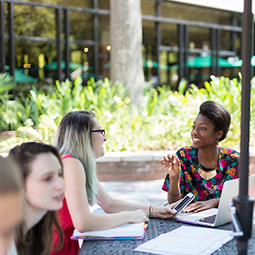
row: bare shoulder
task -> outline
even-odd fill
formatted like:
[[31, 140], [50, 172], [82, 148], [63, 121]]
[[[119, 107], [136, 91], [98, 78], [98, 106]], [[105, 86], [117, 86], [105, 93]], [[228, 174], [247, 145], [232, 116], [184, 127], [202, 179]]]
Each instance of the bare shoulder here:
[[64, 179], [66, 179], [65, 177], [69, 177], [70, 175], [74, 176], [74, 175], [78, 177], [76, 178], [83, 177], [84, 179], [85, 173], [83, 165], [80, 160], [79, 160], [75, 158], [67, 158], [62, 161], [63, 163], [64, 174]]
[[72, 157], [73, 158], [66, 158], [62, 160], [64, 167], [66, 166], [69, 167], [67, 166], [76, 167], [82, 167], [83, 169], [83, 166], [80, 160]]
[[85, 201], [85, 203], [87, 203], [86, 190], [86, 177], [83, 165], [80, 160], [79, 160], [75, 158], [65, 158], [63, 161], [63, 176], [65, 184], [65, 195], [67, 202], [69, 210], [71, 206], [76, 212], [79, 211], [78, 207], [76, 206], [77, 204], [80, 206], [82, 202], [80, 201]]

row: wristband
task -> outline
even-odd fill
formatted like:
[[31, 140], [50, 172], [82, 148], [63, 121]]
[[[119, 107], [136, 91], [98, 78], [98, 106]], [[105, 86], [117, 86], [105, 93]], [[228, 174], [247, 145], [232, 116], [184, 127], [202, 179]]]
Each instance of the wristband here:
[[153, 207], [155, 206], [151, 205], [150, 204], [149, 211], [149, 218], [153, 218], [154, 217], [153, 212]]

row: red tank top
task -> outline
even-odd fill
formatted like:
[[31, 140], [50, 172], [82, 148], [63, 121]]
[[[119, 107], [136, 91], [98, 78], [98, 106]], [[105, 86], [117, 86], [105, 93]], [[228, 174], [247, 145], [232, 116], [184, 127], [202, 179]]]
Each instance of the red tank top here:
[[[56, 252], [51, 252], [51, 255], [78, 255], [80, 248], [79, 249], [79, 244], [77, 240], [71, 240], [71, 237], [73, 233], [74, 229], [72, 219], [67, 206], [66, 200], [64, 197], [63, 203], [63, 207], [59, 210], [58, 211], [59, 221], [63, 231], [64, 237], [64, 243], [62, 249], [61, 249]], [[59, 240], [59, 236], [57, 232], [54, 229], [53, 244], [53, 249], [58, 246], [57, 245]], [[62, 157], [62, 161], [63, 160], [67, 158], [74, 158], [69, 154]]]

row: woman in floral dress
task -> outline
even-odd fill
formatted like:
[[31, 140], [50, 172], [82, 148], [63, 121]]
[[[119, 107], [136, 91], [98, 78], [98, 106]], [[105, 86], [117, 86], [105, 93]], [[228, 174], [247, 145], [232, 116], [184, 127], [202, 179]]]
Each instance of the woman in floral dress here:
[[191, 135], [194, 146], [187, 146], [182, 148], [177, 151], [176, 155], [167, 155], [161, 160], [161, 164], [167, 173], [162, 189], [168, 193], [168, 202], [171, 203], [180, 199], [191, 191], [195, 196], [195, 202], [185, 208], [186, 212], [194, 211], [197, 212], [211, 208], [218, 207], [220, 197], [224, 182], [229, 180], [238, 178], [239, 153], [232, 149], [217, 146], [219, 142], [225, 139], [230, 126], [231, 118], [229, 112], [221, 105], [213, 101], [207, 101], [201, 104], [199, 113], [193, 124]]

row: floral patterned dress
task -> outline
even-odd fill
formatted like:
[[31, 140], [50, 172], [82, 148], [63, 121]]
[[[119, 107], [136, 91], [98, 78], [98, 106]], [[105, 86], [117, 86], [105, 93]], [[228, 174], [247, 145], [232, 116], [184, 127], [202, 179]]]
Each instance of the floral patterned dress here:
[[[236, 151], [228, 148], [218, 147], [219, 156], [218, 161], [218, 166], [216, 169], [216, 176], [208, 180], [202, 178], [198, 172], [201, 166], [198, 162], [198, 150], [191, 146], [181, 148], [176, 154], [180, 161], [181, 165], [180, 184], [180, 188], [182, 196], [183, 197], [191, 191], [195, 196], [195, 201], [201, 201], [215, 198], [219, 198], [221, 194], [224, 182], [229, 180], [238, 178], [239, 153]], [[163, 185], [162, 189], [167, 192], [169, 188], [170, 181], [169, 178], [169, 174], [167, 174]]]

